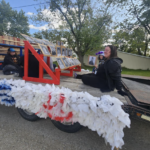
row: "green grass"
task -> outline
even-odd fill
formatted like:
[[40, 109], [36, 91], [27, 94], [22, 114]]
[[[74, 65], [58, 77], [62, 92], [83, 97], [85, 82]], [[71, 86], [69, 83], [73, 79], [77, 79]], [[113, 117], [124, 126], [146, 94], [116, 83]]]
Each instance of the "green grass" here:
[[[150, 70], [141, 70], [139, 69], [137, 70], [125, 68], [123, 66], [122, 70], [122, 74], [131, 75], [141, 76], [145, 76], [150, 77]], [[81, 68], [86, 69], [87, 69], [91, 71], [92, 71], [93, 67], [89, 66], [86, 66]]]
[[81, 68], [86, 70], [87, 70], [87, 69], [91, 71], [92, 71], [94, 67], [92, 66], [85, 66]]
[[143, 76], [150, 77], [150, 70], [142, 70], [140, 69], [136, 70], [132, 69], [122, 68], [122, 74], [131, 75]]

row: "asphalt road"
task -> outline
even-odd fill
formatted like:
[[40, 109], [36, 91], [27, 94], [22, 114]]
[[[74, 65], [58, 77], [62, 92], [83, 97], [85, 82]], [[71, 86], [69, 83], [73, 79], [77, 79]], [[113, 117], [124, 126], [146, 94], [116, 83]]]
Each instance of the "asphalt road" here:
[[[59, 130], [51, 123], [50, 119], [41, 119], [35, 122], [30, 122], [23, 119], [19, 114], [15, 108], [16, 107], [7, 107], [0, 105], [0, 150], [111, 150], [110, 144], [106, 145], [103, 138], [98, 136], [97, 133], [92, 131], [87, 128], [83, 128], [79, 131], [76, 133], [71, 134], [63, 132]], [[125, 136], [124, 138], [125, 144], [122, 149], [125, 150], [150, 150], [150, 123], [145, 122], [133, 119], [132, 118], [131, 128], [129, 129], [127, 128], [124, 130]]]

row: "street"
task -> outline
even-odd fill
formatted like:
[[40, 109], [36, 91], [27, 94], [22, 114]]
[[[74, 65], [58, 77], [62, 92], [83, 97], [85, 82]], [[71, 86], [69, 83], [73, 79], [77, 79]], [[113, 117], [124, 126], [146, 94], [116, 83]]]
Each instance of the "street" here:
[[[81, 130], [76, 133], [71, 134], [63, 132], [59, 130], [52, 124], [50, 119], [39, 119], [38, 121], [34, 122], [30, 122], [25, 120], [20, 116], [15, 107], [6, 107], [2, 105], [0, 105], [0, 141], [0, 150], [56, 150], [111, 150], [111, 148], [108, 143], [106, 146], [104, 139], [101, 137], [99, 137], [97, 133], [92, 131], [87, 128], [83, 127]], [[134, 119], [132, 119], [131, 128], [129, 129], [127, 128], [124, 130], [125, 136], [124, 138], [125, 144], [122, 149], [125, 150], [150, 150], [150, 123], [145, 122]]]

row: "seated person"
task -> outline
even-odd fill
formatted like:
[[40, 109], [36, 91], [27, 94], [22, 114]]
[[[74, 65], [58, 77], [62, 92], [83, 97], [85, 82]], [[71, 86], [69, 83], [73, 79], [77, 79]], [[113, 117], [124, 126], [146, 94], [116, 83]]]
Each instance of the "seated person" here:
[[92, 73], [96, 74], [97, 73], [97, 69], [99, 66], [100, 65], [104, 64], [105, 60], [104, 53], [104, 51], [101, 51], [97, 54], [99, 54], [98, 57], [99, 63], [97, 68], [97, 66], [96, 64], [92, 71]]
[[[38, 78], [39, 76], [39, 63], [37, 59], [36, 59], [34, 55], [33, 56], [31, 52], [29, 49], [28, 64], [28, 75], [29, 77], [33, 77]], [[18, 76], [23, 77], [24, 75], [24, 57], [23, 55], [20, 59], [20, 64], [21, 68], [19, 70], [19, 74], [15, 74], [15, 76]]]
[[3, 66], [3, 73], [6, 75], [14, 74], [14, 73], [18, 72], [20, 67], [19, 66], [20, 61], [19, 57], [18, 57], [16, 52], [13, 48], [9, 48], [7, 54], [4, 59]]
[[123, 61], [123, 60], [117, 57], [117, 49], [116, 47], [112, 45], [109, 45], [105, 47], [104, 55], [106, 59], [105, 63], [99, 66], [96, 74], [90, 73], [92, 74], [79, 75], [75, 74], [75, 78], [80, 79], [82, 79], [82, 82], [87, 85], [97, 88], [101, 88], [99, 89], [103, 92], [108, 92], [112, 91], [116, 88], [117, 89], [119, 94], [123, 95], [127, 95], [126, 94], [123, 90], [122, 92], [121, 74], [121, 64]]

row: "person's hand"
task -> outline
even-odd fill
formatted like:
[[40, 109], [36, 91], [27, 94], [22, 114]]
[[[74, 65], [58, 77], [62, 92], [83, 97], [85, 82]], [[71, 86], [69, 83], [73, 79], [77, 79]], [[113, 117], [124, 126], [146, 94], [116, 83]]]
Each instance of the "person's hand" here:
[[127, 94], [127, 93], [121, 90], [119, 90], [118, 93], [119, 94], [122, 96], [128, 95]]

